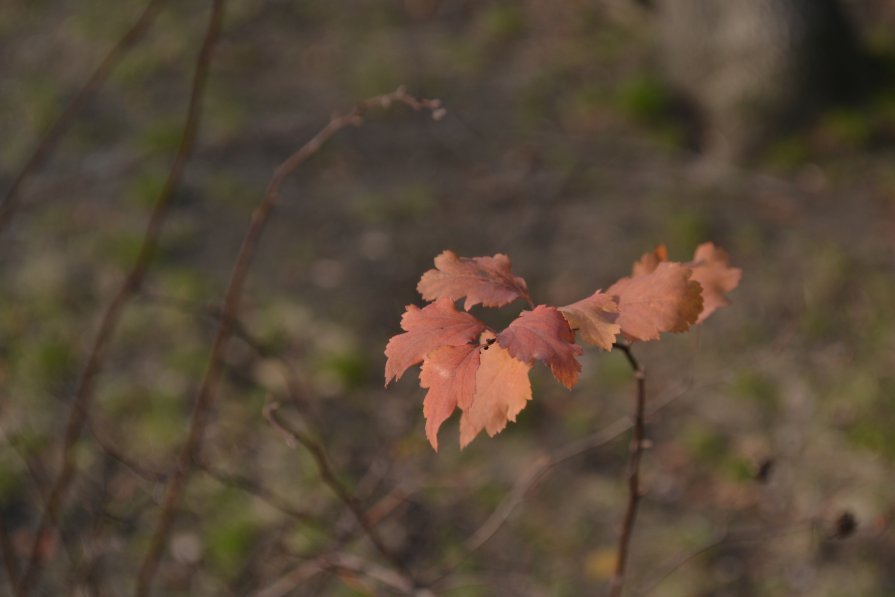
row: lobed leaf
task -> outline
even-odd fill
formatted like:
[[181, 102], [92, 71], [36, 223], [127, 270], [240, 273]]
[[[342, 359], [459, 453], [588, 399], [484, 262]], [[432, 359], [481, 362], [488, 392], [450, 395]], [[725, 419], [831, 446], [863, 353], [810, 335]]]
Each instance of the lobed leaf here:
[[536, 360], [544, 362], [551, 370], [558, 381], [570, 389], [576, 384], [581, 366], [576, 357], [584, 352], [581, 347], [574, 343], [575, 337], [567, 321], [555, 307], [540, 305], [531, 311], [524, 311], [504, 330], [497, 337], [497, 342], [518, 360], [529, 364]]
[[[726, 294], [737, 287], [741, 278], [742, 269], [730, 267], [728, 254], [724, 250], [716, 247], [711, 241], [698, 246], [694, 254], [694, 259], [684, 264], [692, 270], [691, 278], [702, 286], [703, 308], [695, 324], [701, 323], [716, 310], [731, 303]], [[663, 245], [658, 245], [654, 251], [643, 255], [633, 266], [633, 276], [643, 275], [654, 271], [659, 263], [668, 261], [667, 248]]]
[[696, 322], [698, 325], [716, 310], [732, 303], [725, 294], [738, 287], [743, 270], [729, 266], [729, 255], [709, 241], [698, 246], [694, 254], [694, 259], [687, 264], [693, 271], [691, 279], [700, 283], [702, 287], [703, 309]]
[[647, 274], [653, 272], [657, 267], [659, 263], [668, 261], [668, 254], [666, 246], [660, 243], [652, 252], [646, 253], [633, 265], [632, 274], [634, 277]]
[[617, 299], [619, 312], [616, 322], [628, 339], [646, 341], [659, 339], [661, 332], [679, 333], [685, 331], [696, 322], [703, 307], [700, 283], [691, 280], [691, 270], [682, 264], [662, 261], [651, 273], [620, 279], [605, 292]]
[[619, 308], [614, 298], [598, 290], [593, 295], [571, 304], [558, 308], [572, 330], [578, 333], [582, 340], [606, 350], [610, 350], [622, 328], [616, 323], [618, 316]]
[[457, 406], [466, 411], [472, 403], [476, 389], [476, 376], [480, 363], [480, 349], [478, 345], [467, 344], [462, 346], [444, 346], [430, 353], [423, 363], [420, 375], [420, 386], [428, 389], [423, 405], [423, 411], [426, 422], [426, 435], [434, 450], [438, 452], [438, 443], [437, 434], [440, 427], [453, 413]]
[[476, 374], [474, 398], [468, 408], [464, 410], [460, 420], [460, 446], [464, 449], [483, 429], [492, 437], [504, 429], [508, 421], [515, 421], [518, 414], [532, 397], [530, 381], [528, 376], [531, 365], [515, 359], [509, 352], [496, 343], [480, 347], [480, 364]]
[[530, 301], [525, 281], [521, 278], [512, 275], [510, 259], [504, 254], [496, 254], [492, 257], [461, 258], [451, 251], [445, 250], [434, 259], [436, 269], [429, 270], [423, 274], [417, 288], [424, 299], [429, 301], [444, 297], [454, 301], [465, 297], [464, 309], [468, 311], [473, 305], [480, 304], [486, 307], [499, 307], [510, 303], [519, 298]]
[[387, 358], [385, 369], [385, 383], [399, 379], [408, 368], [421, 362], [430, 353], [443, 346], [461, 346], [477, 339], [486, 326], [470, 314], [455, 309], [452, 299], [442, 298], [421, 309], [413, 305], [408, 305], [401, 321], [401, 327], [406, 332], [392, 337], [387, 344], [385, 351]]

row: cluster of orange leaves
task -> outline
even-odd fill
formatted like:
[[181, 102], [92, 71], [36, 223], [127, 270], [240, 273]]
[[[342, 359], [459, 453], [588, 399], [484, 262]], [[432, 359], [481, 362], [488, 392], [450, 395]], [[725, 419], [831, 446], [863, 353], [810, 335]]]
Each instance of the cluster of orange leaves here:
[[[634, 263], [632, 274], [581, 300], [564, 306], [533, 305], [525, 280], [512, 274], [510, 259], [502, 253], [489, 257], [462, 258], [448, 250], [435, 257], [435, 268], [424, 273], [416, 289], [429, 304], [422, 308], [408, 304], [400, 322], [404, 332], [391, 338], [386, 347], [385, 385], [400, 378], [407, 369], [422, 362], [419, 385], [428, 390], [423, 405], [427, 436], [434, 450], [438, 449], [437, 431], [456, 409], [460, 408], [460, 447], [465, 447], [484, 429], [491, 437], [503, 430], [508, 421], [513, 421], [531, 398], [529, 372], [535, 360], [545, 363], [559, 382], [570, 389], [576, 384], [581, 370], [577, 357], [583, 353], [575, 338], [609, 351], [620, 335], [627, 342], [657, 340], [663, 332], [681, 333], [705, 320], [712, 312], [730, 303], [726, 295], [739, 284], [742, 270], [729, 266], [727, 253], [708, 242], [697, 247], [692, 262], [670, 262], [663, 244]], [[467, 312], [474, 306], [500, 307], [521, 298], [531, 306], [499, 333]], [[463, 312], [456, 309], [454, 302], [464, 298]]]

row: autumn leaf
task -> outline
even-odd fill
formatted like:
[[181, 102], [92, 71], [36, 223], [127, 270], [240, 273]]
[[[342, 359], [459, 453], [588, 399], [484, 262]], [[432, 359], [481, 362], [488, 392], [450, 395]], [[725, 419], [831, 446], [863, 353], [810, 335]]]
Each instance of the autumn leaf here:
[[423, 405], [423, 411], [426, 422], [426, 435], [434, 450], [438, 451], [437, 433], [442, 423], [447, 420], [458, 406], [466, 411], [472, 402], [476, 389], [476, 374], [480, 364], [480, 349], [478, 345], [467, 344], [462, 346], [444, 346], [430, 353], [423, 362], [420, 375], [420, 386], [428, 389]]
[[632, 341], [657, 340], [663, 332], [683, 332], [729, 302], [725, 295], [738, 285], [742, 271], [729, 266], [727, 254], [708, 242], [697, 248], [693, 261], [685, 264], [668, 261], [667, 249], [661, 245], [635, 262], [632, 275], [580, 301], [559, 308], [542, 304], [522, 313], [497, 336], [483, 322], [455, 307], [454, 301], [465, 297], [465, 310], [475, 305], [503, 306], [521, 297], [531, 304], [525, 281], [512, 275], [510, 259], [501, 253], [490, 257], [462, 258], [447, 250], [434, 259], [436, 268], [425, 273], [417, 286], [424, 299], [435, 302], [423, 308], [408, 305], [400, 323], [404, 332], [391, 338], [386, 347], [385, 383], [399, 379], [408, 368], [421, 362], [420, 385], [427, 390], [423, 406], [428, 440], [437, 452], [439, 428], [458, 408], [460, 412], [460, 444], [463, 449], [484, 429], [491, 437], [504, 429], [523, 410], [532, 396], [528, 374], [535, 359], [544, 362], [560, 382], [570, 389], [577, 381], [582, 367], [576, 358], [584, 351], [575, 343], [576, 333], [585, 341], [609, 351], [619, 333]]
[[390, 338], [384, 353], [387, 357], [385, 372], [386, 386], [393, 379], [398, 380], [408, 368], [419, 363], [431, 352], [443, 346], [460, 346], [476, 340], [485, 328], [484, 324], [468, 313], [457, 311], [451, 299], [443, 298], [421, 309], [413, 305], [408, 305], [401, 321], [401, 327], [406, 332]]
[[691, 279], [700, 283], [702, 287], [703, 309], [695, 323], [699, 324], [716, 310], [731, 303], [726, 294], [737, 287], [741, 278], [742, 270], [729, 266], [729, 258], [726, 252], [709, 242], [699, 245], [695, 252], [693, 261], [686, 264], [693, 272]]
[[646, 253], [633, 265], [632, 276], [644, 275], [653, 272], [657, 267], [659, 263], [668, 261], [668, 254], [666, 246], [660, 243], [652, 252]]
[[524, 311], [504, 330], [497, 337], [497, 342], [518, 360], [529, 364], [536, 360], [542, 361], [550, 368], [557, 380], [570, 389], [574, 386], [582, 367], [576, 358], [584, 351], [574, 343], [575, 337], [567, 321], [556, 308], [540, 304], [531, 311]]
[[460, 446], [464, 449], [483, 429], [492, 437], [504, 429], [508, 421], [515, 421], [518, 414], [532, 397], [528, 374], [531, 366], [516, 359], [505, 349], [495, 342], [480, 349], [480, 365], [476, 373], [475, 394], [470, 406], [464, 410], [460, 420]]
[[[716, 310], [732, 303], [725, 295], [738, 286], [742, 271], [738, 268], [729, 267], [729, 257], [725, 251], [708, 242], [700, 245], [695, 251], [693, 260], [683, 264], [692, 270], [691, 279], [700, 283], [702, 288], [703, 308], [695, 324], [701, 323]], [[659, 245], [654, 251], [643, 255], [633, 266], [633, 276], [643, 275], [654, 271], [660, 262], [668, 261], [667, 248], [663, 245]]]
[[616, 301], [610, 296], [598, 290], [593, 295], [571, 304], [558, 308], [572, 329], [579, 334], [582, 340], [606, 350], [611, 350], [613, 344], [621, 329], [616, 322], [619, 310]]
[[617, 299], [619, 312], [616, 322], [628, 339], [645, 341], [659, 339], [661, 332], [672, 332], [677, 333], [685, 331], [697, 321], [703, 305], [700, 283], [691, 280], [691, 270], [682, 264], [669, 262], [662, 262], [650, 273], [622, 279], [611, 286], [605, 293]]
[[444, 297], [453, 301], [466, 297], [464, 309], [468, 311], [472, 306], [480, 303], [486, 307], [499, 307], [510, 303], [521, 297], [530, 302], [526, 283], [522, 278], [513, 276], [510, 259], [506, 255], [498, 253], [492, 257], [461, 258], [447, 249], [434, 259], [436, 268], [424, 273], [417, 287], [423, 298], [429, 301]]

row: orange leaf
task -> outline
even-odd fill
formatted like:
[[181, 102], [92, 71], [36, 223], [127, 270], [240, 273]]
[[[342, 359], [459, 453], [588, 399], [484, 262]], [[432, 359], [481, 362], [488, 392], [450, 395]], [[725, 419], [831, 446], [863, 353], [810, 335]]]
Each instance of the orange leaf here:
[[634, 277], [647, 274], [653, 272], [657, 267], [659, 263], [668, 261], [668, 254], [666, 246], [660, 243], [652, 252], [646, 253], [636, 262], [634, 263], [632, 273]]
[[406, 332], [390, 338], [384, 353], [387, 357], [385, 372], [386, 386], [393, 379], [398, 380], [408, 368], [422, 361], [429, 353], [442, 346], [461, 346], [475, 340], [485, 328], [484, 324], [467, 313], [456, 310], [452, 300], [443, 298], [421, 309], [413, 305], [408, 305], [401, 321], [401, 326]]
[[430, 301], [438, 298], [445, 297], [453, 301], [466, 297], [464, 309], [468, 311], [472, 306], [480, 303], [486, 307], [499, 307], [510, 303], [519, 298], [529, 299], [526, 283], [523, 279], [512, 275], [510, 258], [503, 254], [497, 254], [492, 257], [461, 258], [447, 249], [434, 259], [436, 268], [424, 273], [417, 287], [423, 298]]
[[426, 419], [426, 434], [434, 450], [438, 451], [437, 433], [442, 423], [449, 418], [459, 404], [461, 409], [468, 409], [473, 399], [476, 387], [476, 375], [480, 362], [480, 346], [468, 344], [461, 346], [445, 346], [430, 353], [423, 363], [420, 376], [420, 386], [428, 389], [423, 405], [423, 412]]
[[696, 321], [703, 307], [700, 284], [691, 280], [691, 269], [678, 263], [663, 262], [658, 264], [653, 272], [620, 280], [611, 286], [606, 293], [617, 298], [619, 313], [616, 323], [620, 326], [622, 332], [630, 339], [646, 341], [658, 339], [661, 332], [684, 332]]
[[621, 329], [616, 322], [618, 315], [618, 306], [612, 297], [598, 290], [591, 296], [566, 306], [558, 308], [569, 324], [571, 328], [579, 334], [582, 340], [606, 350], [611, 350], [613, 344]]
[[699, 282], [702, 287], [703, 309], [696, 322], [700, 323], [716, 310], [730, 304], [730, 300], [726, 297], [726, 293], [731, 291], [737, 287], [741, 279], [742, 269], [730, 267], [728, 253], [709, 242], [700, 245], [695, 252], [693, 261], [687, 264], [693, 271], [691, 279]]
[[520, 361], [531, 364], [536, 359], [546, 363], [558, 381], [570, 389], [575, 385], [582, 366], [575, 358], [584, 351], [574, 343], [575, 337], [567, 322], [556, 308], [540, 304], [531, 311], [523, 311], [497, 338], [498, 343], [509, 351], [511, 355]]
[[471, 405], [463, 412], [460, 422], [460, 447], [464, 448], [484, 429], [492, 437], [504, 429], [508, 421], [515, 421], [518, 413], [524, 409], [531, 396], [531, 387], [528, 375], [531, 366], [512, 357], [508, 351], [497, 344], [493, 344], [480, 348], [480, 365], [476, 375], [476, 391]]

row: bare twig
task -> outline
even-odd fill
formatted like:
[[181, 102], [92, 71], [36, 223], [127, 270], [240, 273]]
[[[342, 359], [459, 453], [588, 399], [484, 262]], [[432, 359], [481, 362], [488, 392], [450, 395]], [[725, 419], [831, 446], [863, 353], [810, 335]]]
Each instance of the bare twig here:
[[292, 425], [279, 414], [277, 403], [270, 403], [264, 407], [264, 415], [268, 422], [283, 435], [290, 447], [294, 448], [300, 445], [309, 451], [314, 460], [321, 478], [324, 483], [348, 509], [353, 515], [371, 542], [385, 559], [389, 561], [394, 567], [406, 574], [405, 566], [400, 560], [384, 543], [374, 525], [370, 522], [362, 505], [348, 489], [338, 478], [322, 445], [310, 436]]
[[634, 417], [633, 432], [627, 473], [628, 479], [628, 501], [623, 521], [617, 549], [615, 568], [610, 584], [610, 597], [620, 597], [623, 591], [625, 571], [629, 552], [630, 542], [636, 518], [640, 497], [640, 464], [645, 442], [644, 428], [645, 430], [645, 371], [634, 356], [628, 344], [617, 343], [613, 346], [622, 350], [633, 370], [636, 381], [636, 403]]
[[22, 593], [17, 590], [17, 583], [19, 575], [18, 563], [16, 559], [14, 545], [2, 517], [0, 517], [0, 553], [2, 553], [2, 561], [4, 570], [11, 589], [17, 597]]
[[294, 591], [296, 587], [317, 574], [326, 571], [341, 571], [365, 577], [378, 583], [394, 591], [419, 597], [434, 597], [433, 593], [429, 590], [416, 588], [408, 579], [388, 569], [354, 555], [337, 552], [326, 554], [302, 564], [263, 589], [253, 594], [253, 597], [282, 597]]
[[788, 536], [808, 528], [812, 520], [811, 519], [798, 522], [792, 526], [771, 531], [745, 532], [735, 533], [725, 528], [715, 539], [688, 553], [679, 556], [670, 564], [644, 588], [637, 592], [638, 597], [644, 597], [650, 593], [675, 572], [690, 562], [724, 545], [759, 542], [763, 542], [772, 539]]
[[38, 170], [55, 148], [61, 138], [73, 123], [76, 115], [85, 103], [104, 83], [113, 69], [121, 60], [127, 52], [146, 31], [155, 19], [164, 0], [149, 0], [139, 17], [112, 48], [88, 79], [70, 101], [42, 137], [34, 151], [25, 162], [13, 180], [12, 184], [0, 201], [0, 233], [11, 221], [18, 206], [18, 194], [27, 179]]
[[[538, 458], [528, 471], [523, 474], [486, 520], [466, 539], [464, 552], [453, 561], [442, 569], [436, 578], [428, 582], [428, 587], [440, 584], [447, 578], [467, 559], [490, 540], [502, 527], [517, 508], [523, 503], [526, 496], [549, 475], [552, 470], [566, 462], [609, 443], [634, 427], [634, 421], [629, 417], [621, 417], [603, 428], [583, 438], [576, 440], [558, 448], [549, 455]], [[674, 393], [655, 404], [647, 416], [651, 416], [663, 409], [690, 390], [692, 385], [691, 379], [682, 390]]]
[[22, 592], [27, 595], [38, 577], [42, 562], [40, 546], [45, 535], [55, 525], [68, 488], [75, 476], [77, 465], [74, 449], [87, 419], [95, 380], [102, 368], [107, 348], [119, 322], [125, 306], [142, 284], [155, 253], [168, 208], [183, 177], [186, 165], [193, 151], [201, 118], [201, 108], [215, 45], [220, 33], [223, 16], [223, 0], [215, 0], [210, 11], [209, 24], [197, 59], [186, 118], [179, 146], [167, 178], [151, 214], [138, 255], [130, 271], [104, 313], [74, 395], [64, 434], [61, 468], [51, 489], [44, 508], [27, 565], [20, 581]]
[[98, 430], [93, 422], [88, 418], [85, 424], [91, 436], [101, 451], [107, 456], [128, 470], [137, 477], [153, 484], [158, 483], [164, 480], [166, 473], [161, 471], [152, 470], [132, 457], [127, 454], [116, 446]]
[[297, 521], [308, 523], [309, 522], [319, 522], [313, 513], [297, 508], [268, 488], [249, 478], [235, 473], [221, 470], [203, 458], [196, 462], [197, 467], [223, 485], [241, 490], [258, 498], [282, 513]]
[[278, 201], [281, 187], [287, 177], [306, 161], [317, 153], [326, 142], [342, 129], [363, 124], [363, 114], [374, 108], [387, 108], [397, 102], [417, 110], [429, 110], [437, 120], [445, 113], [438, 100], [417, 99], [407, 94], [405, 88], [401, 87], [396, 91], [364, 100], [347, 113], [334, 117], [308, 142], [284, 161], [276, 170], [260, 203], [253, 214], [232, 270], [225, 293], [218, 326], [211, 350], [211, 355], [194, 406], [187, 438], [181, 450], [176, 468], [168, 485], [162, 509], [137, 577], [137, 595], [148, 595], [162, 551], [173, 522], [192, 464], [200, 450], [209, 412], [215, 400], [217, 384], [220, 376], [223, 354], [233, 333], [233, 322], [238, 316], [245, 281], [260, 238], [272, 209]]

